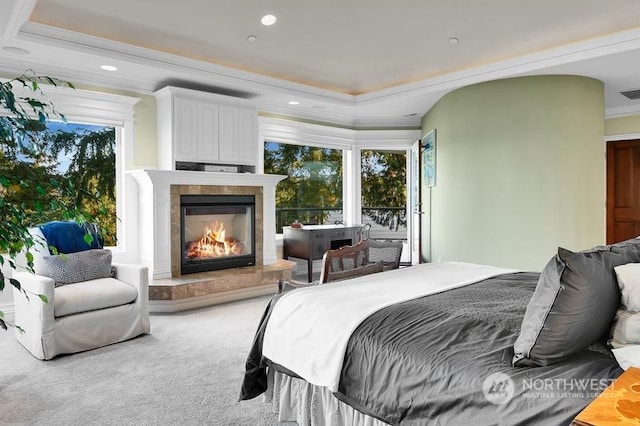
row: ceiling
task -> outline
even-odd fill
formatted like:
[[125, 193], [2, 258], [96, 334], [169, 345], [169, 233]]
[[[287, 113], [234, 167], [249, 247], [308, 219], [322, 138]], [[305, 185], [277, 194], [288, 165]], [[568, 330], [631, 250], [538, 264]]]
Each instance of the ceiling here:
[[[640, 89], [640, 4], [639, 0], [405, 0], [326, 0], [320, 3], [301, 0], [135, 0], [0, 0], [0, 72], [9, 76], [28, 70], [63, 78], [83, 86], [99, 86], [148, 94], [168, 84], [251, 98], [262, 111], [356, 128], [419, 127], [421, 116], [447, 92], [466, 85], [499, 78], [538, 74], [578, 74], [600, 79], [605, 83], [605, 100], [608, 117], [640, 112], [640, 100], [631, 101], [618, 93], [624, 90]], [[259, 18], [268, 13], [277, 16], [277, 23], [263, 27]], [[119, 71], [110, 72], [99, 69], [103, 64], [115, 65]], [[288, 105], [291, 100], [299, 101], [300, 105]]]

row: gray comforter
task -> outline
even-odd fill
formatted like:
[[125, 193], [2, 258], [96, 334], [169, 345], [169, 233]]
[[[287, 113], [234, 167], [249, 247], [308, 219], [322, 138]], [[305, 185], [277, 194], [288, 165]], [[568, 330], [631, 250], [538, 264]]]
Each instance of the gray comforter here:
[[[532, 424], [559, 425], [567, 424], [622, 371], [605, 346], [599, 343], [580, 352], [571, 359], [552, 366], [517, 368], [511, 367], [512, 350], [527, 303], [533, 293], [539, 274], [522, 273], [504, 275], [475, 284], [387, 307], [370, 316], [354, 332], [347, 348], [337, 397], [360, 411], [391, 424], [414, 425], [528, 425]], [[270, 313], [271, 304], [265, 313], [248, 359], [241, 399], [250, 399], [266, 390], [266, 366], [271, 363], [261, 356], [262, 334]], [[281, 366], [271, 365], [277, 369], [295, 375]]]

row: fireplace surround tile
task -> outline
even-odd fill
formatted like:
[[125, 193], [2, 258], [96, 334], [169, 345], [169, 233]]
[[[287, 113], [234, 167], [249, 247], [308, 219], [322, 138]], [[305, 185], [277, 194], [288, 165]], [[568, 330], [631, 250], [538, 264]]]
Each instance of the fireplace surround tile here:
[[172, 277], [177, 277], [181, 276], [180, 269], [181, 269], [180, 224], [180, 195], [255, 195], [255, 247], [256, 265], [263, 265], [263, 222], [262, 218], [263, 204], [263, 191], [261, 187], [236, 186], [198, 185], [171, 185], [170, 190], [171, 226], [171, 269]]

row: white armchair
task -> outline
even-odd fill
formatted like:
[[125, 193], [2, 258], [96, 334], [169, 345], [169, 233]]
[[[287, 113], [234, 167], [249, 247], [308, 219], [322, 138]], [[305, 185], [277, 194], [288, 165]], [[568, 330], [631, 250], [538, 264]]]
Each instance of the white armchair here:
[[[148, 268], [143, 266], [124, 264], [112, 264], [114, 276], [56, 286], [53, 278], [24, 271], [14, 272], [13, 278], [17, 279], [29, 296], [14, 288], [15, 322], [23, 331], [16, 329], [16, 339], [37, 358], [47, 360], [59, 355], [79, 352], [127, 340], [150, 331], [148, 308]], [[40, 300], [37, 294], [44, 294], [48, 300], [47, 304]], [[35, 262], [40, 260], [37, 255]]]

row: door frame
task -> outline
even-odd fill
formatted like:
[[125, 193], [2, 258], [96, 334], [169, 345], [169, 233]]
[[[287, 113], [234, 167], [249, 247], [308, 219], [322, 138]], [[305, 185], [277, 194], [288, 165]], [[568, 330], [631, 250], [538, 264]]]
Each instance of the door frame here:
[[605, 242], [608, 243], [609, 239], [610, 231], [609, 214], [611, 210], [609, 197], [608, 197], [610, 181], [608, 172], [609, 168], [609, 161], [607, 153], [608, 143], [619, 142], [623, 142], [633, 140], [640, 140], [640, 133], [631, 133], [629, 134], [624, 134], [606, 135], [604, 139], [604, 153], [605, 181], [604, 193], [605, 205], [604, 225], [605, 237]]

